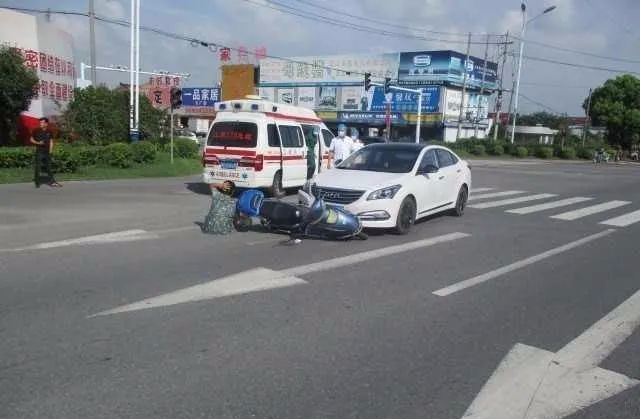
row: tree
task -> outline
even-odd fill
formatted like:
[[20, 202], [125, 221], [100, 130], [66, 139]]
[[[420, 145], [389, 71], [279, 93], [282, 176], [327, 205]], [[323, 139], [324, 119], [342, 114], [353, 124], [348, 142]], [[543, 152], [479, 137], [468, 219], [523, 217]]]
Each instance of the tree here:
[[[630, 75], [623, 75], [606, 81], [603, 86], [597, 88], [593, 91], [589, 115], [594, 125], [607, 126], [607, 140], [612, 145], [618, 145], [628, 149], [640, 139], [640, 79]], [[583, 107], [587, 109], [589, 99], [585, 99]]]
[[519, 116], [518, 119], [518, 124], [523, 125], [534, 126], [539, 124], [546, 127], [553, 129], [559, 129], [563, 122], [563, 118], [547, 112], [537, 112], [532, 114]]
[[14, 49], [4, 47], [0, 47], [0, 145], [9, 145], [15, 137], [18, 120], [21, 113], [29, 108], [32, 100], [35, 95], [39, 80], [34, 71], [24, 66], [24, 60], [21, 54]]
[[[104, 86], [95, 87], [91, 86], [84, 89], [76, 89], [74, 97], [63, 117], [65, 130], [81, 141], [91, 144], [107, 144], [115, 142], [127, 141], [129, 137], [129, 96], [128, 92], [116, 89], [110, 89]], [[140, 96], [140, 129], [146, 137], [157, 138], [160, 133], [161, 127], [165, 119], [165, 112], [154, 108], [146, 97]]]

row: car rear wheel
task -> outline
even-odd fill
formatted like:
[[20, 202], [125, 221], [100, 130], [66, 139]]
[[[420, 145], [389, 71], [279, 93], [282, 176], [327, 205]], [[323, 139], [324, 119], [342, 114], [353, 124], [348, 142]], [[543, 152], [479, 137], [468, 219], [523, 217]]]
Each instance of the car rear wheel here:
[[416, 206], [415, 202], [412, 197], [407, 197], [402, 201], [397, 217], [396, 226], [394, 230], [397, 234], [404, 235], [408, 234], [412, 227], [415, 222], [416, 214]]
[[466, 185], [462, 185], [459, 191], [455, 206], [451, 213], [455, 216], [460, 217], [464, 214], [468, 199], [468, 190]]
[[282, 185], [282, 172], [278, 171], [274, 176], [272, 184], [268, 191], [271, 196], [277, 198], [281, 198], [285, 196], [286, 192]]

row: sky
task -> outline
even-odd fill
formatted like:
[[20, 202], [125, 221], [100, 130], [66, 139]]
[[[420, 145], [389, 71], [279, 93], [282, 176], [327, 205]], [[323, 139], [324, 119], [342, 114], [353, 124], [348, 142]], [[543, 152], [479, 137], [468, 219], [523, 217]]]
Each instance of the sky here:
[[[472, 32], [472, 55], [484, 56], [486, 33], [520, 35], [521, 25], [520, 0], [272, 0], [282, 5], [322, 15], [332, 21], [339, 20], [383, 30], [412, 35], [408, 37], [386, 36], [333, 25], [315, 19], [307, 19], [268, 8], [277, 6], [267, 0], [141, 0], [141, 24], [235, 47], [244, 46], [250, 51], [265, 46], [269, 55], [296, 56], [451, 49], [466, 52], [466, 33]], [[525, 55], [530, 57], [640, 73], [640, 28], [633, 23], [640, 21], [640, 0], [529, 0], [526, 5], [530, 18], [555, 4], [555, 10], [530, 22], [526, 33]], [[572, 115], [583, 115], [582, 104], [590, 88], [599, 86], [617, 73], [562, 65], [525, 59], [522, 68], [520, 112], [527, 113], [543, 110]], [[190, 86], [212, 86], [218, 78], [219, 55], [203, 47], [149, 33], [141, 35], [141, 69], [146, 70], [163, 70], [192, 73], [192, 77], [184, 84]], [[102, 65], [129, 65], [129, 32], [127, 28], [97, 23], [97, 64]], [[55, 15], [51, 20], [74, 36], [76, 62], [89, 62], [88, 22], [87, 18]], [[0, 6], [87, 11], [89, 0], [0, 0]], [[130, 0], [95, 0], [98, 16], [129, 20]], [[511, 88], [518, 46], [517, 42], [509, 46], [509, 58], [504, 72], [505, 89]], [[98, 72], [98, 81], [107, 83], [128, 82], [128, 75]], [[550, 48], [539, 43], [615, 59], [606, 59]], [[500, 45], [490, 45], [489, 59], [498, 59]], [[344, 13], [380, 22], [345, 16]], [[313, 8], [310, 3], [326, 9]]]

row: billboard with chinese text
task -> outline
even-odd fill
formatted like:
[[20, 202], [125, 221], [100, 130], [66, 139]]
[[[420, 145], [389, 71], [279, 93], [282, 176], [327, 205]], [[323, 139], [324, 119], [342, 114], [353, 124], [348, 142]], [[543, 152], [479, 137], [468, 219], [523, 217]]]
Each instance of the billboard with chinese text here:
[[385, 77], [395, 77], [398, 70], [398, 54], [363, 54], [328, 56], [295, 57], [287, 60], [268, 58], [260, 61], [260, 86], [280, 86], [353, 85], [363, 81], [363, 72], [371, 72], [373, 79], [381, 79]]
[[71, 35], [57, 28], [42, 18], [5, 9], [0, 9], [0, 46], [14, 48], [23, 56], [25, 65], [35, 71], [39, 79], [36, 95], [32, 101], [29, 109], [23, 113], [24, 118], [37, 122], [37, 118], [44, 116], [58, 116], [65, 110], [69, 102], [73, 99], [76, 75], [73, 53], [73, 41]]

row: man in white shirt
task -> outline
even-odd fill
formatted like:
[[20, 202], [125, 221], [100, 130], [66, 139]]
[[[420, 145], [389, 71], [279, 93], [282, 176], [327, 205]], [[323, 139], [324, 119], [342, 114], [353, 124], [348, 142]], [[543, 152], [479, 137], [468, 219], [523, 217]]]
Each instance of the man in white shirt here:
[[329, 160], [329, 167], [332, 167], [332, 161], [334, 161], [333, 166], [337, 165], [344, 160], [349, 157], [353, 150], [353, 142], [351, 138], [346, 135], [347, 128], [343, 123], [338, 126], [338, 136], [334, 138], [331, 142], [329, 149], [330, 153]]

